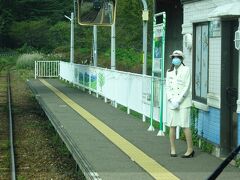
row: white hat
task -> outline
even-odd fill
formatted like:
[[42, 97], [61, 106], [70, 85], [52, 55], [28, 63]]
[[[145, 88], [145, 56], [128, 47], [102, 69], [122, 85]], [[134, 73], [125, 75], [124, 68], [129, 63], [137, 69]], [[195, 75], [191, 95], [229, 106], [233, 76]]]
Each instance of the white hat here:
[[178, 50], [175, 50], [170, 56], [170, 58], [177, 57], [182, 57], [182, 59], [184, 59], [184, 55], [182, 51]]

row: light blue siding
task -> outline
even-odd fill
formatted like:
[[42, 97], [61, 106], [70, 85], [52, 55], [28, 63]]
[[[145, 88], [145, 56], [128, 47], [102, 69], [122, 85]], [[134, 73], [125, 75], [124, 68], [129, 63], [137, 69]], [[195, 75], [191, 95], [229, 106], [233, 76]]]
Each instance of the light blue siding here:
[[220, 110], [215, 108], [210, 107], [208, 112], [200, 110], [199, 109], [199, 114], [197, 123], [198, 131], [198, 135], [218, 145], [220, 144]]

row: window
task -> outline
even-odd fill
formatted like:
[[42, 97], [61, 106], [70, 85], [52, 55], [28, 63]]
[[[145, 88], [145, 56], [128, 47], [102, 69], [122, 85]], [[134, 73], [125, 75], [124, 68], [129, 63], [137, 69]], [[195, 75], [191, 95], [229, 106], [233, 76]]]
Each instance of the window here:
[[194, 65], [193, 70], [194, 68], [193, 75], [193, 99], [201, 102], [206, 103], [207, 102], [208, 82], [208, 74], [209, 70], [208, 66], [209, 58], [209, 32], [208, 23], [203, 23], [199, 24], [194, 25], [194, 46], [193, 65]]

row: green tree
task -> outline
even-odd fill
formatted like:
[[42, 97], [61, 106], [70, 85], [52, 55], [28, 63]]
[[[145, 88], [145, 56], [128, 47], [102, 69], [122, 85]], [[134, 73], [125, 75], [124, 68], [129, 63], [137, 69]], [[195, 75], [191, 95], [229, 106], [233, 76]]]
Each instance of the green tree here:
[[11, 37], [12, 37], [16, 40], [17, 46], [21, 46], [24, 44], [28, 44], [26, 45], [31, 46], [40, 49], [46, 49], [50, 47], [49, 40], [49, 30], [48, 32], [49, 27], [48, 23], [48, 19], [42, 19], [44, 20], [32, 21], [28, 21], [14, 22], [11, 27], [10, 32], [9, 32]]
[[0, 14], [0, 47], [5, 46], [10, 46], [11, 42], [10, 44], [9, 35], [8, 35], [13, 19], [13, 17], [10, 10], [8, 9], [3, 9]]
[[118, 1], [117, 11], [116, 28], [117, 26], [116, 33], [117, 43], [118, 47], [125, 48], [130, 48], [128, 47], [134, 48], [140, 50], [142, 46], [141, 44], [142, 36], [142, 10], [141, 1], [131, 0], [127, 1]]
[[16, 1], [15, 2], [14, 11], [13, 11], [17, 21], [27, 20], [31, 19], [32, 20], [39, 20], [42, 18], [46, 18], [46, 17], [52, 21], [54, 23], [58, 21], [63, 19], [64, 14], [71, 11], [72, 6], [72, 2], [70, 2], [66, 0], [43, 0], [39, 1], [35, 0], [18, 0]]
[[61, 22], [61, 21], [59, 22], [54, 25], [50, 27], [49, 32], [50, 42], [53, 47], [63, 46], [69, 44], [70, 28], [70, 23], [68, 22]]
[[[1, 0], [0, 7], [2, 11], [0, 11], [0, 38], [1, 40], [0, 47], [14, 47], [23, 49], [28, 49], [29, 45], [38, 50], [43, 50], [49, 52], [61, 52], [65, 53], [65, 57], [69, 57], [70, 31], [70, 22], [64, 18], [64, 14], [69, 16], [73, 9], [73, 1], [65, 0], [43, 0], [39, 1], [35, 0]], [[143, 8], [141, 0], [118, 0], [117, 6], [116, 29], [116, 45], [117, 51], [118, 67], [127, 67], [130, 62], [130, 67], [137, 69], [133, 65], [141, 63], [142, 43], [142, 12]], [[86, 59], [90, 60], [92, 52], [93, 30], [92, 26], [82, 26], [78, 25], [76, 20], [75, 31], [75, 60], [81, 61]], [[98, 42], [99, 64], [103, 63], [106, 68], [110, 62], [110, 57], [109, 55], [111, 43], [111, 27], [98, 27]], [[150, 11], [148, 27], [148, 45], [149, 51], [152, 43], [152, 17], [151, 13], [153, 1], [147, 0], [148, 6]], [[134, 58], [138, 58], [137, 62]]]

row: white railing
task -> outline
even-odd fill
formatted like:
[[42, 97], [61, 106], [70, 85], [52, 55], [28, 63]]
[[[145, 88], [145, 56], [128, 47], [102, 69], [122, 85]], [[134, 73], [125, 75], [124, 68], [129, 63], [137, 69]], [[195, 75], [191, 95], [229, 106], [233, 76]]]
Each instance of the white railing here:
[[60, 66], [59, 65], [59, 61], [35, 61], [35, 80], [38, 77], [49, 77], [47, 78], [55, 77], [59, 77], [59, 73], [60, 69], [59, 71]]
[[[96, 93], [97, 97], [100, 95], [104, 97], [106, 102], [109, 98], [115, 105], [120, 104], [128, 108], [128, 112], [129, 114], [131, 109], [143, 115], [143, 120], [145, 120], [145, 117], [150, 117], [150, 106], [151, 102], [150, 98], [151, 90], [151, 76], [144, 75], [140, 74], [131, 73], [108, 69], [103, 68], [77, 64], [65, 62], [60, 61], [60, 78], [83, 88], [88, 89], [90, 93], [92, 92]], [[159, 122], [159, 98], [158, 94], [159, 88], [159, 80], [157, 79], [154, 87], [156, 96], [154, 98], [154, 108], [153, 119]], [[166, 121], [166, 99], [164, 94], [164, 105], [163, 121]], [[164, 88], [164, 93], [165, 95], [165, 86]]]

